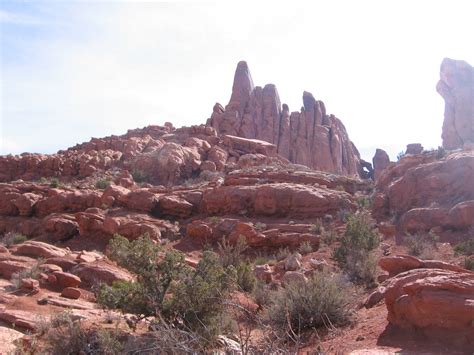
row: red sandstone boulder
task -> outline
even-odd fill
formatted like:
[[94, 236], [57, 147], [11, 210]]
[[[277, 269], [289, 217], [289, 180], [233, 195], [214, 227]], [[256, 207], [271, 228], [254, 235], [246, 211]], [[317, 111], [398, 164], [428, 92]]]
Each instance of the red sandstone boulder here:
[[79, 226], [79, 231], [82, 236], [94, 238], [97, 237], [109, 238], [116, 234], [120, 234], [130, 239], [135, 239], [147, 233], [149, 237], [156, 240], [161, 237], [161, 230], [170, 229], [176, 229], [176, 227], [168, 222], [153, 218], [147, 215], [119, 210], [115, 210], [108, 213], [102, 210], [96, 209], [90, 209], [75, 215], [77, 221]]
[[15, 205], [19, 212], [20, 216], [28, 216], [32, 215], [34, 210], [33, 209], [35, 205], [38, 201], [42, 199], [42, 195], [40, 195], [32, 193], [25, 193], [20, 196], [11, 202]]
[[396, 255], [383, 257], [379, 260], [379, 266], [385, 271], [389, 272], [389, 278], [403, 272], [405, 272], [413, 269], [424, 268], [442, 269], [447, 270], [461, 272], [471, 272], [458, 266], [441, 261], [437, 260], [422, 260], [412, 256], [406, 255]]
[[81, 283], [81, 278], [77, 276], [70, 273], [58, 271], [54, 271], [52, 275], [56, 277], [58, 284], [63, 287], [78, 287]]
[[59, 248], [47, 243], [35, 241], [27, 241], [17, 246], [15, 252], [16, 254], [36, 257], [47, 258], [60, 257], [64, 257], [68, 253], [65, 249]]
[[61, 295], [63, 297], [71, 299], [78, 299], [80, 298], [82, 294], [80, 289], [72, 287], [67, 287], [62, 290]]
[[124, 281], [131, 281], [133, 278], [131, 274], [126, 270], [110, 263], [105, 261], [98, 261], [91, 263], [82, 263], [74, 267], [71, 272], [79, 276], [83, 283], [90, 285], [94, 285], [98, 283], [105, 283], [111, 285], [115, 281], [121, 280]]
[[474, 333], [473, 329], [474, 309], [474, 273], [467, 273], [436, 269], [416, 269], [399, 274], [388, 282], [384, 296], [388, 312], [388, 322], [404, 328], [414, 329], [422, 332], [428, 336], [454, 343], [461, 345], [474, 346]]
[[43, 219], [42, 222], [45, 231], [50, 237], [52, 241], [58, 241], [62, 240], [67, 239], [74, 236], [79, 233], [78, 224], [76, 221], [74, 216], [69, 214], [52, 214]]
[[380, 149], [376, 149], [376, 152], [373, 158], [374, 179], [378, 181], [378, 179], [382, 173], [382, 171], [390, 165], [390, 159], [388, 155], [384, 150]]
[[191, 214], [194, 206], [190, 203], [184, 199], [178, 196], [174, 195], [164, 196], [160, 197], [158, 207], [159, 212], [165, 215], [178, 217], [183, 218], [189, 217]]

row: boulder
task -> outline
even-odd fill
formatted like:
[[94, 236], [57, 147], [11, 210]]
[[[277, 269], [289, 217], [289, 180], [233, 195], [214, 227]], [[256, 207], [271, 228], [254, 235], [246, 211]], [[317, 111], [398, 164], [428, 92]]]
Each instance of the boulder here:
[[30, 256], [39, 258], [39, 257], [43, 258], [64, 257], [68, 252], [64, 249], [56, 247], [47, 243], [35, 241], [28, 241], [18, 245], [16, 249], [15, 254]]
[[473, 320], [474, 316], [474, 273], [467, 273], [438, 269], [415, 269], [397, 275], [388, 282], [384, 296], [388, 312], [388, 321], [396, 326], [415, 330], [423, 333], [427, 336], [453, 343], [457, 345], [466, 345], [472, 349], [474, 342]]
[[115, 281], [129, 281], [133, 280], [133, 276], [126, 270], [105, 261], [101, 260], [91, 263], [82, 263], [74, 267], [74, 268], [70, 271], [81, 278], [82, 282], [88, 285], [94, 285], [98, 283], [105, 283], [111, 285]]
[[59, 285], [63, 287], [78, 287], [81, 283], [81, 278], [77, 276], [70, 273], [58, 271], [56, 271], [52, 273], [56, 278]]
[[71, 299], [78, 299], [80, 298], [82, 294], [80, 289], [72, 287], [67, 287], [62, 290], [61, 295], [63, 297]]
[[375, 180], [378, 180], [384, 169], [388, 167], [390, 164], [390, 159], [388, 155], [384, 150], [380, 149], [376, 149], [376, 152], [372, 160], [373, 161], [374, 177]]

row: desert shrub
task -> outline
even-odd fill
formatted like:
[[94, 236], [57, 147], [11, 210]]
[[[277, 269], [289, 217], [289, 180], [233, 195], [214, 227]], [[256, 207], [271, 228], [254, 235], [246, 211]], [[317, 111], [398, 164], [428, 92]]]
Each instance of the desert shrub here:
[[111, 285], [113, 286], [102, 285], [97, 295], [97, 303], [109, 309], [119, 309], [125, 313], [142, 314], [147, 316], [154, 315], [155, 309], [153, 304], [149, 302], [150, 294], [148, 293], [149, 289], [144, 284], [140, 282], [116, 281]]
[[3, 244], [6, 248], [13, 246], [11, 245], [19, 244], [25, 242], [28, 238], [20, 233], [8, 232], [1, 238], [0, 243], [1, 244]]
[[160, 245], [151, 240], [147, 234], [144, 235], [133, 241], [130, 241], [126, 238], [117, 234], [110, 240], [107, 250], [107, 256], [121, 266], [129, 270], [138, 275], [142, 276], [155, 273], [157, 266], [157, 260], [161, 249]]
[[344, 235], [340, 239], [340, 246], [334, 250], [333, 257], [343, 269], [353, 280], [363, 282], [369, 285], [373, 284], [375, 277], [376, 265], [373, 253], [374, 249], [378, 247], [380, 241], [378, 235], [371, 225], [370, 220], [370, 215], [365, 212], [360, 212], [349, 217]]
[[237, 278], [236, 281], [238, 286], [242, 291], [247, 292], [252, 292], [255, 286], [256, 282], [256, 278], [252, 270], [251, 264], [248, 262], [240, 262], [236, 268], [236, 274]]
[[142, 183], [148, 181], [148, 177], [146, 173], [144, 171], [140, 170], [133, 170], [131, 174], [133, 178], [133, 180], [137, 183]]
[[272, 259], [268, 256], [262, 255], [258, 255], [253, 261], [255, 265], [263, 265], [268, 263], [272, 261]]
[[110, 286], [103, 284], [98, 291], [97, 297], [98, 303], [108, 308], [117, 309], [127, 312], [148, 316], [154, 314], [156, 309], [160, 308], [172, 281], [179, 278], [181, 274], [188, 271], [183, 254], [174, 251], [166, 253], [162, 261], [158, 263], [158, 257], [161, 250], [160, 246], [152, 241], [147, 235], [142, 236], [132, 242], [120, 235], [115, 235], [108, 244], [107, 253], [109, 258], [137, 275], [137, 282], [117, 281]]
[[291, 252], [288, 247], [283, 248], [282, 246], [277, 252], [275, 256], [276, 260], [281, 261], [287, 258], [291, 253]]
[[349, 210], [345, 209], [342, 209], [337, 212], [337, 218], [342, 222], [346, 223], [351, 215], [351, 212]]
[[101, 179], [97, 181], [96, 180], [95, 186], [97, 189], [101, 189], [103, 190], [110, 186], [111, 185], [111, 181], [107, 179]]
[[357, 199], [357, 203], [359, 208], [362, 209], [366, 208], [369, 209], [372, 207], [373, 202], [371, 198], [367, 197], [364, 196]]
[[218, 244], [218, 252], [221, 262], [224, 267], [232, 266], [237, 267], [241, 263], [243, 254], [248, 248], [248, 246], [245, 237], [241, 235], [238, 239], [236, 243], [231, 243], [225, 238], [220, 242]]
[[321, 235], [321, 236], [323, 243], [329, 246], [335, 241], [337, 240], [337, 234], [334, 228], [329, 228], [329, 230], [325, 230]]
[[245, 237], [244, 236], [240, 236], [235, 244], [230, 243], [225, 239], [218, 244], [219, 254], [219, 258], [222, 266], [225, 268], [232, 266], [236, 269], [237, 284], [242, 291], [251, 292], [255, 284], [255, 277], [253, 274], [251, 264], [247, 261], [243, 261], [243, 254], [248, 248]]
[[254, 224], [254, 226], [255, 230], [259, 231], [263, 231], [267, 229], [267, 225], [266, 224], [261, 222], [258, 222]]
[[[108, 255], [113, 260], [137, 274], [136, 281], [124, 281], [114, 282], [112, 286], [102, 285], [98, 291], [97, 297], [98, 303], [107, 308], [113, 308], [143, 316], [163, 316], [166, 321], [190, 331], [195, 332], [208, 341], [224, 331], [226, 322], [226, 315], [224, 311], [224, 302], [237, 281], [236, 269], [232, 264], [224, 267], [219, 256], [215, 252], [205, 251], [195, 270], [187, 266], [183, 254], [176, 251], [167, 252], [161, 261], [157, 261], [160, 248], [147, 237], [143, 237], [131, 242], [121, 236], [117, 236], [109, 242]], [[244, 284], [249, 282], [244, 276], [242, 279]], [[245, 271], [240, 273], [245, 276]]]
[[253, 298], [256, 304], [261, 308], [269, 304], [271, 299], [270, 295], [271, 293], [269, 287], [265, 282], [258, 280], [256, 283], [252, 293]]
[[456, 255], [465, 255], [469, 256], [474, 254], [474, 236], [470, 236], [466, 241], [461, 242], [456, 245], [455, 244], [454, 250]]
[[60, 185], [60, 183], [58, 179], [56, 178], [55, 178], [51, 180], [50, 185], [51, 188], [58, 188]]
[[350, 317], [349, 301], [346, 295], [350, 293], [340, 276], [332, 276], [325, 272], [321, 272], [314, 275], [307, 283], [301, 282], [297, 282], [291, 283], [284, 288], [274, 292], [271, 296], [271, 303], [267, 310], [266, 320], [272, 327], [281, 331], [291, 339], [294, 339], [304, 330], [326, 326], [335, 325], [342, 325], [348, 322]]
[[89, 330], [83, 327], [80, 319], [68, 312], [62, 312], [55, 316], [50, 323], [49, 329], [46, 333], [46, 340], [48, 344], [47, 353], [60, 355], [69, 354], [100, 354], [111, 355], [120, 354], [123, 349], [123, 346], [119, 338], [119, 333], [118, 329], [112, 330], [100, 330], [98, 331], [90, 329]]
[[419, 257], [423, 259], [429, 259], [433, 258], [434, 251], [436, 248], [436, 244], [439, 238], [432, 233], [429, 233], [424, 235], [418, 234], [407, 234], [404, 239], [407, 249], [408, 254], [414, 256]]
[[215, 224], [219, 223], [222, 219], [221, 217], [217, 216], [212, 216], [207, 219], [212, 223]]
[[323, 229], [323, 224], [321, 219], [319, 217], [310, 227], [310, 232], [315, 234], [319, 234], [322, 233]]
[[470, 256], [472, 257], [468, 257], [464, 258], [463, 265], [464, 268], [468, 270], [474, 271], [474, 257]]
[[195, 272], [188, 274], [181, 278], [173, 291], [173, 297], [166, 302], [164, 314], [168, 320], [174, 323], [181, 320], [186, 328], [201, 335], [205, 339], [210, 340], [225, 331], [229, 324], [229, 320], [226, 316], [225, 307], [224, 303], [233, 287], [235, 283], [235, 270], [232, 272], [233, 267], [225, 269], [220, 262], [218, 255], [210, 251], [206, 251], [197, 266]]
[[311, 253], [313, 250], [313, 248], [310, 242], [306, 241], [300, 244], [298, 248], [299, 254], [300, 252], [303, 256], [304, 255]]
[[11, 281], [13, 285], [16, 289], [20, 288], [21, 282], [24, 279], [31, 278], [37, 280], [39, 279], [41, 272], [40, 268], [39, 270], [39, 265], [40, 265], [44, 262], [41, 259], [36, 262], [29, 268], [13, 274], [11, 277]]
[[397, 156], [397, 161], [399, 161], [405, 156], [405, 152], [403, 151], [402, 151], [398, 153]]
[[436, 151], [436, 157], [438, 160], [443, 158], [445, 157], [447, 153], [444, 147], [440, 146], [439, 146]]

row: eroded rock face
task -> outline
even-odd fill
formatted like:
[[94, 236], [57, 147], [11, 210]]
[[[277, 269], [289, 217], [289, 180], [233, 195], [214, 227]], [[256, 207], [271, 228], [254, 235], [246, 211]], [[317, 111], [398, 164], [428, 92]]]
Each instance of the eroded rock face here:
[[238, 63], [235, 74], [231, 98], [225, 109], [217, 103], [207, 124], [216, 129], [219, 133], [266, 141], [275, 145], [279, 154], [293, 163], [302, 164], [317, 170], [321, 170], [350, 175], [358, 175], [360, 170], [359, 153], [349, 138], [345, 128], [341, 121], [333, 115], [328, 115], [322, 101], [317, 101], [310, 92], [303, 92], [303, 102], [304, 106], [300, 112], [290, 112], [286, 104], [281, 105], [277, 89], [274, 84], [268, 84], [263, 88], [254, 86], [246, 61]]
[[440, 75], [440, 80], [437, 85], [437, 91], [445, 99], [445, 111], [442, 135], [443, 143], [443, 147], [447, 149], [453, 149], [462, 148], [465, 144], [474, 143], [474, 68], [465, 61], [455, 60], [445, 58], [441, 64]]

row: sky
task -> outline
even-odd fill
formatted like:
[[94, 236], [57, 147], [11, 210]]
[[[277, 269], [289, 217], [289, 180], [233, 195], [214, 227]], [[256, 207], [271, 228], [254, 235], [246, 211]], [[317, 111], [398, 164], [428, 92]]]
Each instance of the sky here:
[[444, 102], [435, 89], [442, 59], [448, 57], [474, 63], [473, 19], [474, 8], [471, 1], [364, 1], [238, 1], [200, 2], [114, 1], [52, 1], [0, 0], [0, 155], [27, 152], [51, 153], [97, 137], [126, 133], [128, 129], [172, 122], [177, 127], [205, 123], [215, 103], [227, 104], [230, 97], [234, 72], [238, 61], [247, 60], [255, 85], [276, 84], [282, 103], [288, 103], [291, 111], [298, 111], [302, 105], [302, 93], [306, 90], [325, 103], [327, 110], [342, 120], [364, 159], [371, 160], [376, 148], [385, 149], [393, 159], [410, 143], [420, 142], [427, 148], [437, 148], [441, 143]]

